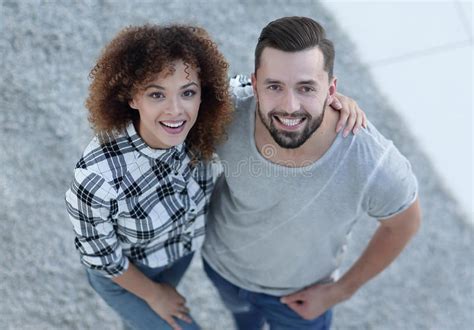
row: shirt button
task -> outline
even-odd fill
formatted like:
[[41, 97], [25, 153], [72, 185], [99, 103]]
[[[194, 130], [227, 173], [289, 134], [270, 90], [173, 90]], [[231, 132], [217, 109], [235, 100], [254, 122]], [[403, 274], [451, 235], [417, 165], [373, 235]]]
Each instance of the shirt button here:
[[173, 160], [180, 160], [180, 158], [178, 154], [175, 154], [173, 158], [175, 159]]
[[175, 170], [174, 173], [174, 175], [178, 175], [179, 173], [179, 172]]
[[191, 211], [189, 212], [195, 212], [195, 209], [193, 208], [189, 210]]

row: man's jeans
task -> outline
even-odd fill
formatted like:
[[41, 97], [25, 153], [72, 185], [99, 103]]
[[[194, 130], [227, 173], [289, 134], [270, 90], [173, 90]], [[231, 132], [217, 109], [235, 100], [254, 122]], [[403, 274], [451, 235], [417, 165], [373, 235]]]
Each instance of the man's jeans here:
[[[150, 308], [146, 302], [121, 287], [110, 279], [102, 276], [89, 269], [87, 271], [89, 282], [94, 289], [106, 302], [111, 307], [119, 314], [126, 324], [127, 328], [140, 330], [151, 329], [171, 329], [171, 327], [157, 314]], [[160, 283], [164, 282], [176, 287], [192, 260], [193, 252], [172, 264], [164, 267], [156, 268], [152, 268], [142, 265], [135, 265], [149, 278]], [[177, 322], [184, 330], [199, 329], [199, 326], [194, 322], [190, 324], [175, 318]]]
[[312, 320], [305, 320], [286, 305], [280, 302], [280, 297], [248, 291], [240, 288], [234, 285], [223, 278], [216, 272], [203, 259], [204, 270], [217, 289], [225, 305], [231, 311], [233, 315], [239, 330], [261, 330], [266, 321], [272, 330], [288, 330], [292, 329], [305, 330], [326, 330], [330, 328], [332, 317], [332, 311], [329, 310], [319, 317]]

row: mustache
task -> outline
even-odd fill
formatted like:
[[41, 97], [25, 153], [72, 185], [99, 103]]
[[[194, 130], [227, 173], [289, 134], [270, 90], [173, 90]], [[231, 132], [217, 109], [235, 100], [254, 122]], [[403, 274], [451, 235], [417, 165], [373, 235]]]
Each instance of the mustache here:
[[304, 110], [299, 110], [291, 113], [291, 114], [283, 110], [271, 110], [268, 114], [269, 117], [276, 116], [298, 119], [299, 118], [306, 118], [311, 119], [312, 117], [309, 113]]

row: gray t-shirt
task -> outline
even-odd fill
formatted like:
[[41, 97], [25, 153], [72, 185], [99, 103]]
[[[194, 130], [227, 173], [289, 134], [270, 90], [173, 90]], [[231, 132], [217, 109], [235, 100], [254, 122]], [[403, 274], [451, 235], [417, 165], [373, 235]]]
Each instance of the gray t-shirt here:
[[[407, 209], [417, 197], [417, 181], [406, 158], [401, 155], [392, 142], [386, 139], [370, 124], [357, 135], [344, 138], [339, 133], [332, 145], [320, 159], [304, 167], [292, 168], [275, 164], [265, 159], [257, 150], [254, 138], [255, 116], [255, 99], [247, 93], [237, 89], [234, 94], [236, 110], [234, 121], [230, 128], [228, 141], [219, 147], [218, 152], [225, 172], [217, 181], [211, 200], [203, 249], [203, 257], [219, 274], [232, 283], [247, 290], [279, 296], [292, 293], [314, 283], [333, 281], [340, 265], [351, 229], [357, 220], [364, 214], [383, 220]], [[270, 147], [262, 152], [275, 152]]]

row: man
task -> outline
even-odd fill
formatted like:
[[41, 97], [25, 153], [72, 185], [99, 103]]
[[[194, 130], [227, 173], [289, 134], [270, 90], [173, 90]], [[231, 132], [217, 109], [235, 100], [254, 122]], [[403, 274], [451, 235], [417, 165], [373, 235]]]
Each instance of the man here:
[[[232, 312], [239, 329], [260, 329], [266, 321], [272, 329], [329, 329], [331, 321], [331, 307], [351, 297], [359, 288], [389, 265], [399, 254], [420, 226], [420, 212], [417, 194], [417, 183], [409, 163], [398, 151], [390, 141], [386, 139], [370, 124], [358, 134], [345, 139], [335, 131], [339, 116], [329, 106], [336, 92], [336, 80], [333, 75], [334, 49], [320, 25], [311, 19], [302, 17], [285, 17], [272, 22], [262, 30], [255, 52], [255, 71], [252, 77], [253, 95], [246, 96], [245, 89], [235, 89], [235, 119], [229, 131], [229, 139], [218, 151], [224, 167], [224, 174], [217, 181], [209, 214], [206, 240], [203, 247], [204, 268], [217, 288], [225, 304]], [[341, 278], [337, 274], [352, 227], [364, 213], [378, 219], [380, 224], [362, 255]]]

